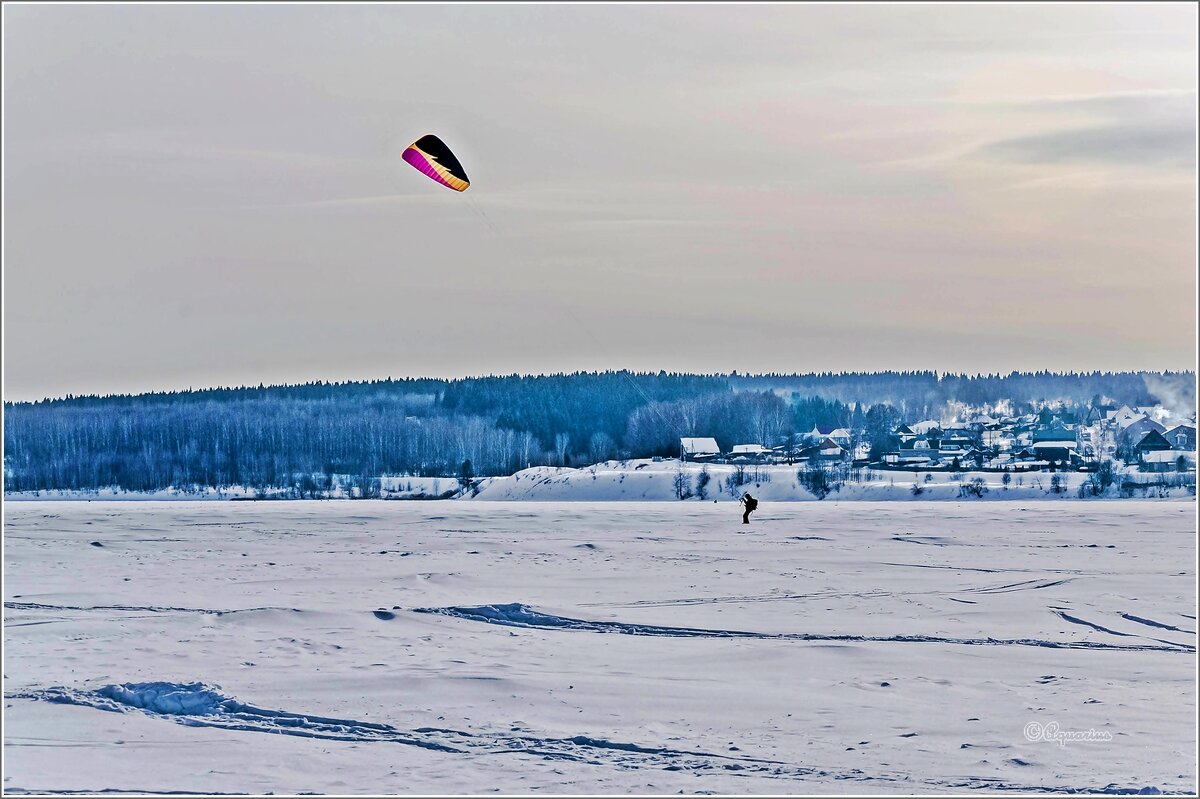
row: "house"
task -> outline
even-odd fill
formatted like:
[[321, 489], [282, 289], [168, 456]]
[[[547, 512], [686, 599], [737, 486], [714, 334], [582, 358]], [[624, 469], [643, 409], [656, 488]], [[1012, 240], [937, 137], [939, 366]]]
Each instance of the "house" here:
[[899, 450], [884, 457], [884, 462], [892, 464], [923, 465], [938, 462], [939, 453], [938, 448], [931, 443], [929, 439], [923, 436], [918, 436], [906, 444], [902, 444]]
[[1181, 424], [1163, 433], [1164, 438], [1170, 443], [1173, 449], [1180, 450], [1195, 451], [1197, 447], [1196, 427]]
[[810, 462], [830, 463], [843, 461], [847, 459], [849, 455], [848, 451], [831, 438], [827, 438], [814, 448], [817, 450], [816, 454], [809, 458]]
[[1135, 446], [1134, 449], [1139, 458], [1146, 453], [1156, 451], [1166, 451], [1172, 449], [1169, 441], [1159, 431], [1151, 430], [1142, 437]]
[[806, 440], [815, 445], [820, 443], [825, 439], [831, 439], [840, 446], [844, 448], [849, 448], [851, 441], [851, 435], [848, 429], [837, 427], [825, 427], [815, 426], [812, 430], [805, 435]]
[[896, 429], [895, 433], [899, 439], [901, 447], [907, 444], [916, 437], [917, 434], [908, 426], [902, 424]]
[[980, 437], [973, 432], [967, 429], [956, 429], [949, 429], [943, 436], [940, 441], [940, 449], [945, 450], [949, 449], [954, 450], [966, 450], [975, 446], [979, 443]]
[[1115, 423], [1118, 429], [1123, 429], [1127, 427], [1131, 424], [1148, 416], [1135, 408], [1131, 408], [1126, 405], [1124, 405], [1115, 412], [1111, 420]]
[[1038, 453], [1031, 447], [1027, 447], [1020, 450], [1012, 455], [1012, 464], [1015, 470], [1035, 470], [1047, 467], [1051, 464], [1040, 457]]
[[844, 449], [848, 449], [851, 445], [852, 435], [848, 429], [839, 427], [830, 432], [827, 437]]
[[1010, 432], [1001, 428], [995, 429], [985, 429], [981, 434], [981, 445], [988, 448], [993, 448], [1002, 451], [1011, 450], [1014, 439]]
[[1041, 442], [1069, 442], [1072, 444], [1076, 443], [1077, 436], [1075, 432], [1067, 429], [1061, 425], [1055, 425], [1043, 429], [1035, 430], [1032, 435], [1032, 439], [1031, 443], [1035, 444]]
[[1078, 461], [1075, 442], [1071, 441], [1052, 440], [1036, 442], [1031, 445], [1029, 450], [1036, 460], [1045, 461], [1052, 465], [1056, 464], [1064, 466]]
[[740, 444], [733, 446], [729, 454], [730, 460], [735, 463], [744, 462], [763, 462], [773, 451], [758, 444]]
[[977, 448], [973, 447], [956, 456], [961, 468], [981, 468], [990, 460], [988, 454]]
[[950, 429], [938, 444], [937, 449], [937, 457], [943, 461], [957, 461], [961, 463], [965, 461], [967, 453], [977, 449], [975, 436], [964, 429]]
[[[1139, 470], [1147, 472], [1168, 472], [1194, 470], [1196, 465], [1195, 453], [1177, 450], [1169, 449], [1146, 451], [1139, 456]], [[1179, 469], [1182, 462], [1183, 469]]]
[[1122, 448], [1131, 447], [1142, 440], [1148, 432], [1164, 433], [1166, 430], [1164, 426], [1147, 417], [1143, 417], [1126, 426], [1117, 434], [1117, 447]]
[[704, 438], [686, 437], [680, 439], [680, 461], [710, 461], [721, 455], [720, 450], [714, 438]]

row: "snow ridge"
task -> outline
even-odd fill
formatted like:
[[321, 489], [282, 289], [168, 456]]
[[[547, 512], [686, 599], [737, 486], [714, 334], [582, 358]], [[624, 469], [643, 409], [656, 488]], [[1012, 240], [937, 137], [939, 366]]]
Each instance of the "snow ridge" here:
[[211, 727], [344, 741], [386, 741], [448, 752], [461, 751], [432, 740], [409, 736], [389, 725], [264, 709], [245, 704], [222, 694], [218, 686], [201, 683], [150, 682], [107, 685], [95, 690], [82, 690], [59, 687], [9, 696], [63, 704], [78, 705], [111, 712], [126, 712], [137, 710], [193, 727]]
[[1164, 645], [1126, 645], [1087, 641], [1056, 641], [1037, 639], [955, 638], [921, 635], [872, 636], [847, 634], [767, 633], [733, 630], [691, 628], [575, 619], [542, 613], [524, 604], [511, 603], [467, 607], [417, 608], [413, 612], [442, 615], [503, 626], [623, 634], [627, 635], [690, 638], [724, 638], [802, 641], [915, 643], [936, 643], [973, 646], [1032, 646], [1048, 648], [1130, 651], [1161, 651], [1195, 654], [1195, 646], [1151, 639]]
[[[751, 776], [795, 780], [813, 776], [845, 781], [913, 786], [911, 776], [901, 773], [868, 774], [858, 768], [840, 772], [746, 756], [689, 751], [617, 741], [583, 735], [552, 739], [528, 735], [475, 733], [447, 728], [422, 727], [407, 732], [390, 725], [257, 708], [222, 694], [218, 686], [197, 682], [183, 683], [161, 682], [110, 684], [91, 691], [60, 687], [9, 695], [8, 699], [27, 699], [82, 706], [118, 713], [137, 711], [193, 727], [210, 727], [352, 742], [405, 744], [450, 754], [525, 754], [550, 760], [571, 761], [629, 769], [651, 768], [702, 773], [718, 768], [735, 776]], [[951, 783], [927, 779], [919, 783], [942, 788], [961, 788], [1039, 793], [1161, 794], [1157, 787], [1128, 788], [1111, 784], [1099, 789], [1018, 785], [992, 779], [970, 777]], [[533, 620], [542, 615], [521, 606], [487, 606], [494, 608], [513, 608], [493, 615]], [[561, 619], [568, 628], [573, 620]]]
[[157, 606], [108, 605], [86, 606], [52, 605], [50, 604], [4, 601], [4, 607], [8, 609], [21, 610], [87, 611], [112, 611], [162, 613], [191, 613], [220, 616], [237, 613], [279, 610], [289, 610], [296, 613], [303, 612], [296, 608], [280, 608], [262, 607], [224, 610], [218, 609]]

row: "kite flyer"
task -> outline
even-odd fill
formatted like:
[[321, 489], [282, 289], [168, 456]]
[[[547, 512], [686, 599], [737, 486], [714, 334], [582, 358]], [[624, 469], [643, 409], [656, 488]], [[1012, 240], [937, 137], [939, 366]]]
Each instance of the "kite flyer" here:
[[749, 517], [751, 513], [757, 509], [758, 504], [758, 500], [753, 498], [748, 492], [741, 497], [740, 502], [744, 505], [743, 524], [749, 524]]

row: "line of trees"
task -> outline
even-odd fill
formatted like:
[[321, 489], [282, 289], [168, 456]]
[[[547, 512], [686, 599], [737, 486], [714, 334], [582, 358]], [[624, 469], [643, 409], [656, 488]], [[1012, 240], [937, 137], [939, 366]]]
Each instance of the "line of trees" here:
[[1195, 373], [1189, 371], [1173, 372], [1060, 372], [1042, 371], [1001, 374], [967, 375], [929, 371], [887, 371], [866, 373], [814, 373], [802, 375], [765, 374], [761, 375], [730, 375], [730, 383], [734, 390], [771, 391], [837, 401], [847, 405], [887, 403], [899, 409], [906, 419], [916, 420], [933, 416], [950, 401], [977, 407], [1007, 402], [1019, 405], [1036, 405], [1052, 402], [1062, 402], [1082, 406], [1094, 400], [1115, 400], [1132, 405], [1149, 405], [1158, 402], [1195, 406]]

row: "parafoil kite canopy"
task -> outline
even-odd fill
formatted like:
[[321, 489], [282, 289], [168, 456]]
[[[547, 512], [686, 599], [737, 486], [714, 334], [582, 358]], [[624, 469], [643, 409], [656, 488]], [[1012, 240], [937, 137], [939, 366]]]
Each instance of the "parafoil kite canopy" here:
[[465, 171], [458, 160], [446, 145], [436, 136], [430, 134], [422, 137], [407, 147], [402, 154], [404, 160], [430, 178], [456, 191], [463, 192], [471, 185]]

